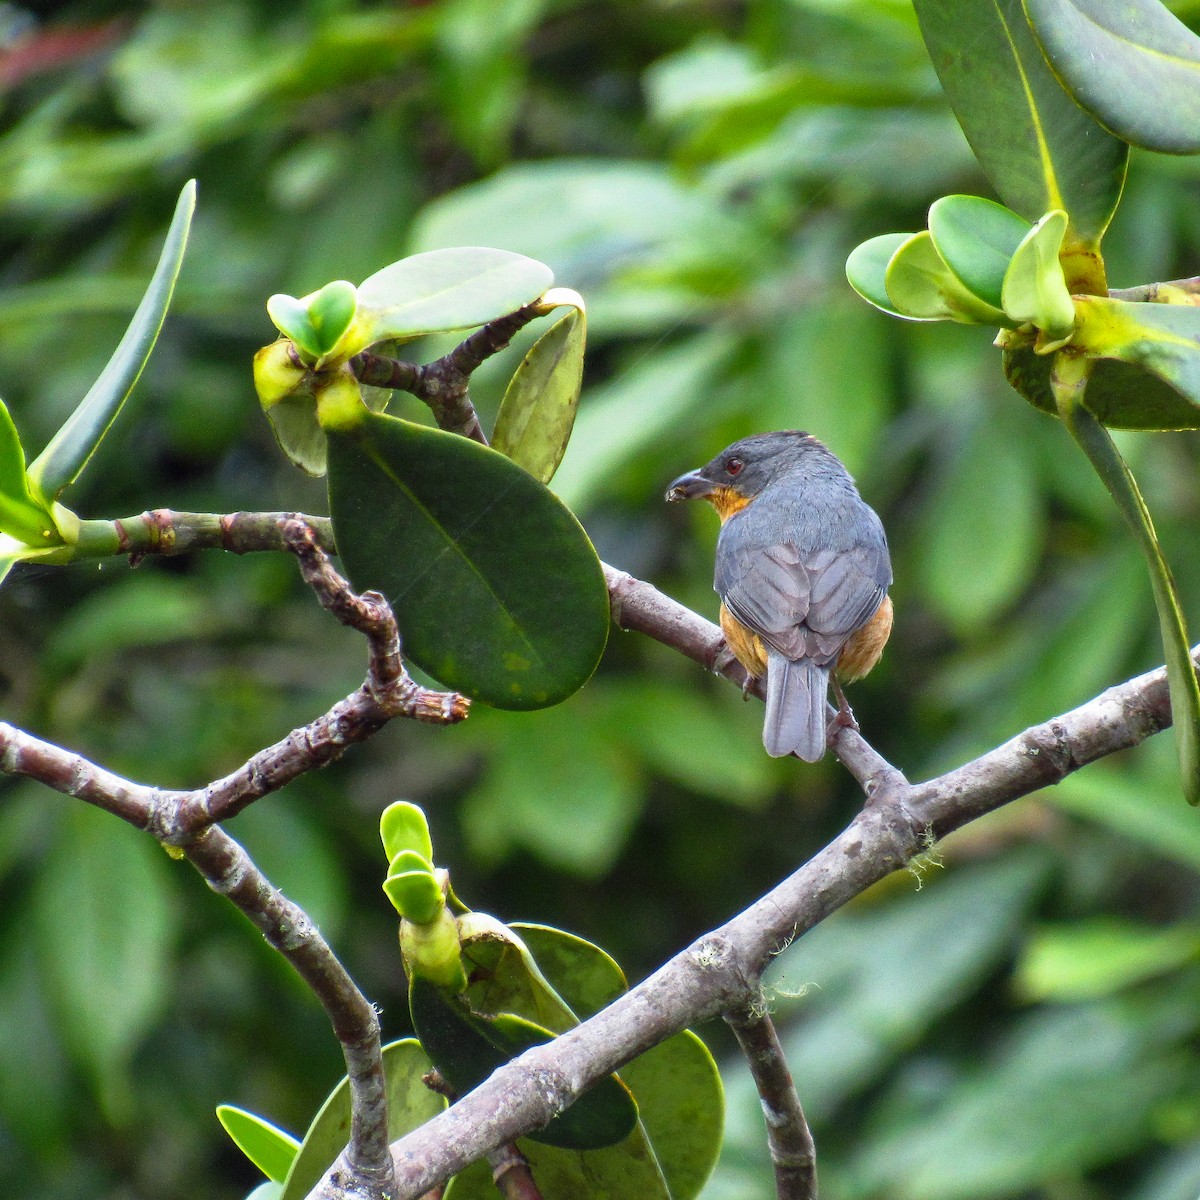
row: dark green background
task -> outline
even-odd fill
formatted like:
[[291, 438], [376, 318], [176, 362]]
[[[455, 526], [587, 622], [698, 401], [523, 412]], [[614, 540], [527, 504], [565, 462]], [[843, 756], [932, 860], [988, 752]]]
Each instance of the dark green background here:
[[[367, 274], [408, 252], [452, 243], [495, 245], [541, 257], [589, 300], [591, 341], [581, 418], [556, 485], [607, 558], [711, 616], [712, 513], [660, 502], [667, 482], [752, 430], [807, 427], [841, 454], [887, 525], [895, 556], [897, 629], [881, 667], [851, 695], [866, 736], [915, 779], [952, 765], [1160, 661], [1148, 582], [1114, 509], [1061, 427], [1006, 388], [987, 330], [899, 324], [855, 299], [841, 274], [846, 254], [866, 236], [922, 226], [929, 201], [948, 191], [990, 193], [942, 99], [907, 5], [897, 0], [690, 2], [217, 3], [56, 5], [55, 26], [10, 6], [0, 16], [9, 44], [0, 144], [0, 391], [35, 453], [75, 404], [110, 353], [148, 277], [180, 185], [199, 178], [199, 212], [173, 315], [134, 401], [68, 500], [85, 516], [120, 516], [147, 508], [322, 510], [323, 488], [283, 463], [252, 394], [250, 356], [272, 336], [264, 299]], [[923, 871], [884, 883], [779, 962], [772, 992], [820, 1150], [824, 1196], [834, 1199], [1194, 1200], [1199, 1190], [1200, 817], [1179, 798], [1169, 734], [963, 831]], [[404, 991], [376, 829], [379, 811], [398, 796], [421, 802], [461, 897], [502, 917], [555, 923], [605, 945], [635, 979], [781, 878], [847, 821], [860, 799], [837, 763], [771, 762], [760, 749], [760, 707], [643, 637], [615, 632], [597, 678], [564, 706], [532, 715], [477, 710], [460, 728], [396, 725], [342, 763], [261, 802], [230, 826], [276, 883], [308, 908], [382, 1013], [389, 1035], [404, 1032]], [[146, 839], [38, 785], [0, 787], [0, 1194], [44, 1200], [235, 1200], [255, 1182], [211, 1115], [221, 1100], [252, 1108], [299, 1132], [340, 1071], [322, 1013], [246, 922]], [[188, 786], [216, 777], [358, 685], [364, 647], [320, 611], [283, 555], [17, 570], [0, 593], [0, 715], [144, 782]], [[1200, 249], [1200, 164], [1137, 153], [1106, 251], [1114, 287], [1196, 273]], [[1199, 438], [1190, 434], [1120, 437], [1156, 518], [1194, 627], [1200, 629]], [[702, 1030], [729, 1067], [730, 1139], [708, 1200], [769, 1196], [760, 1112], [722, 1028]], [[474, 386], [486, 427], [517, 359], [511, 353]]]

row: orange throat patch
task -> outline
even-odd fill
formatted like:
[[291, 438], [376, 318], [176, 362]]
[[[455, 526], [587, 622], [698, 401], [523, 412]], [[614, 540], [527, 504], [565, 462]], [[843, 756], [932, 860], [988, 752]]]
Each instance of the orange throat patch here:
[[750, 498], [730, 487], [719, 487], [704, 497], [715, 509], [722, 523], [749, 504]]

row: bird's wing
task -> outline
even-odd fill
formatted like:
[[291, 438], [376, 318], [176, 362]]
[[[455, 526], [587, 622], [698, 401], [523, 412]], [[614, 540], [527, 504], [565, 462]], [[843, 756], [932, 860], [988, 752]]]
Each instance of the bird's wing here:
[[823, 665], [833, 661], [850, 635], [867, 622], [882, 601], [890, 575], [886, 553], [868, 545], [838, 551], [826, 550], [805, 553], [788, 543], [762, 548], [718, 552], [715, 585], [731, 615], [793, 661], [806, 656]]

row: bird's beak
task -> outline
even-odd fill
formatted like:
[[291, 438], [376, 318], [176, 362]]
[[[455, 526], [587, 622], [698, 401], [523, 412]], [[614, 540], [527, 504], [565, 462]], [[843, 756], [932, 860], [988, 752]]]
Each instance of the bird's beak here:
[[674, 481], [666, 492], [665, 498], [667, 502], [706, 497], [716, 490], [716, 484], [705, 476], [699, 471], [692, 471], [681, 476]]

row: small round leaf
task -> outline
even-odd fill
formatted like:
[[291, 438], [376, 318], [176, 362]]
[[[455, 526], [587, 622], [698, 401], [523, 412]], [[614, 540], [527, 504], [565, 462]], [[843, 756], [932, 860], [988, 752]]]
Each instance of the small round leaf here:
[[1003, 280], [1011, 258], [1030, 229], [1030, 223], [1006, 207], [981, 197], [964, 195], [951, 195], [936, 200], [929, 210], [929, 232], [939, 256], [965, 287], [981, 300], [995, 308], [1000, 308]]
[[848, 282], [861, 297], [878, 308], [894, 316], [907, 316], [897, 309], [888, 295], [885, 282], [887, 267], [896, 251], [914, 235], [905, 233], [893, 233], [874, 237], [856, 247], [848, 257], [845, 268]]
[[412, 850], [431, 863], [433, 859], [431, 839], [425, 814], [419, 806], [406, 801], [395, 801], [384, 810], [380, 820], [380, 833], [385, 852], [390, 860], [403, 850]]
[[416, 924], [426, 925], [435, 920], [444, 905], [442, 890], [435, 877], [426, 870], [410, 870], [395, 874], [389, 874], [383, 885], [383, 889], [393, 905], [402, 916]]
[[885, 284], [888, 295], [897, 310], [903, 315], [918, 319], [947, 320], [971, 324], [996, 324], [1005, 322], [1005, 314], [979, 298], [967, 289], [950, 270], [940, 256], [928, 231], [923, 231], [907, 239], [893, 254], [885, 273]]

